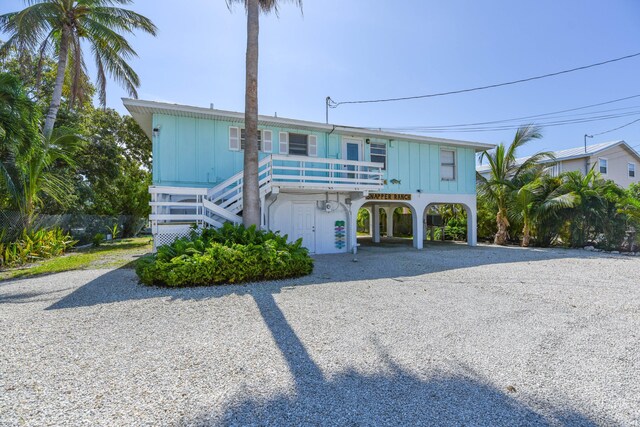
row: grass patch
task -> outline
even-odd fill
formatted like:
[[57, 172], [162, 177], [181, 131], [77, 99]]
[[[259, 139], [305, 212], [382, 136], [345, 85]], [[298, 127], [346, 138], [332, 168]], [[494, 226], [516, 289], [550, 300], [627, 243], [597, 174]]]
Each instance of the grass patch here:
[[142, 255], [152, 251], [152, 240], [148, 237], [121, 239], [113, 243], [106, 243], [98, 247], [80, 249], [63, 256], [46, 260], [23, 267], [0, 272], [0, 280], [27, 277], [38, 275], [55, 273], [73, 270], [119, 268], [123, 267], [134, 268], [135, 260]]

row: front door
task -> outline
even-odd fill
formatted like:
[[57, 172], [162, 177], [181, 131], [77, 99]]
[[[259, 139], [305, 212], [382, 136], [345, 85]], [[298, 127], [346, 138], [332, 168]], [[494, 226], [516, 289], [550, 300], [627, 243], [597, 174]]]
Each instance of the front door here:
[[303, 240], [303, 246], [307, 248], [310, 252], [315, 253], [315, 217], [316, 207], [315, 203], [293, 203], [293, 241], [302, 238]]
[[[349, 138], [343, 138], [343, 159], [347, 160], [356, 161], [363, 161], [363, 141], [359, 139]], [[356, 166], [345, 166], [345, 169], [352, 171], [356, 171]], [[347, 174], [347, 178], [355, 178], [355, 174]]]

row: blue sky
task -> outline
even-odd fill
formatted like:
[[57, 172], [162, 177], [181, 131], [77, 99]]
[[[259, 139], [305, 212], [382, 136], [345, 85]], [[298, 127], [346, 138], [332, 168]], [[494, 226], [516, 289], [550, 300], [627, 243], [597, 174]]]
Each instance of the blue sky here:
[[[636, 0], [589, 1], [579, 0], [507, 0], [465, 1], [407, 0], [403, 1], [363, 0], [304, 0], [304, 13], [285, 1], [278, 16], [262, 16], [259, 89], [259, 113], [324, 122], [324, 100], [328, 94], [336, 101], [406, 96], [467, 88], [539, 75], [640, 52], [640, 3]], [[141, 57], [132, 62], [142, 81], [139, 98], [207, 107], [213, 102], [216, 108], [240, 111], [244, 109], [244, 63], [246, 32], [244, 9], [238, 5], [230, 12], [223, 0], [138, 0], [130, 7], [152, 19], [160, 29], [158, 37], [138, 36], [131, 41]], [[640, 94], [640, 57], [626, 61], [534, 82], [477, 92], [423, 100], [355, 106], [346, 105], [330, 111], [330, 122], [348, 125], [387, 128], [444, 125], [504, 119], [556, 111]], [[639, 111], [638, 115], [597, 122], [544, 128], [544, 138], [519, 153], [524, 154], [543, 149], [559, 149], [582, 145], [584, 134], [605, 131], [640, 117], [640, 98], [593, 109], [597, 110], [639, 106], [621, 112]], [[496, 132], [438, 133], [432, 135], [492, 143], [509, 142], [514, 130]], [[623, 138], [633, 146], [640, 145], [640, 123], [591, 139], [589, 144]], [[120, 98], [127, 95], [112, 81], [108, 87], [108, 105], [124, 113]], [[1, 14], [23, 8], [23, 0], [2, 0]]]

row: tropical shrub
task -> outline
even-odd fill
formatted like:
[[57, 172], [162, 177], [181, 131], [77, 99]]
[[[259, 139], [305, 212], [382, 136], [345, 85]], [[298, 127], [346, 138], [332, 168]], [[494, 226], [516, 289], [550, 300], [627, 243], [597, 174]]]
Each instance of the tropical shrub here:
[[93, 238], [92, 240], [92, 244], [94, 247], [98, 247], [104, 242], [105, 238], [105, 234], [101, 233], [96, 233]]
[[0, 268], [13, 267], [36, 261], [42, 259], [58, 256], [63, 254], [77, 242], [72, 239], [70, 235], [66, 233], [60, 228], [54, 228], [50, 229], [41, 229], [29, 232], [24, 231], [18, 240], [12, 242], [0, 243]]
[[136, 271], [142, 283], [149, 285], [176, 286], [186, 286], [207, 285], [281, 279], [302, 276], [311, 273], [314, 261], [309, 257], [307, 249], [301, 246], [301, 238], [293, 243], [287, 243], [287, 237], [268, 231], [260, 230], [255, 227], [234, 226], [228, 223], [219, 229], [205, 229], [200, 232], [194, 229], [188, 237], [177, 239], [171, 244], [159, 247], [156, 254], [140, 259], [136, 266]]

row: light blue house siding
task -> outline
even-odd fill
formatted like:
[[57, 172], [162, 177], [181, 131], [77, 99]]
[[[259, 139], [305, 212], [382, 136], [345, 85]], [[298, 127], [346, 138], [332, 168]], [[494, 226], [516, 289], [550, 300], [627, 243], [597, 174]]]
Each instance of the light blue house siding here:
[[[163, 114], [153, 114], [153, 128], [159, 130], [154, 137], [153, 152], [153, 184], [161, 186], [212, 187], [243, 169], [243, 152], [229, 150], [229, 126], [243, 126], [235, 122], [221, 120], [192, 118]], [[475, 149], [469, 148], [400, 140], [379, 139], [372, 136], [369, 141], [385, 143], [387, 147], [387, 169], [384, 174], [387, 184], [382, 191], [388, 193], [408, 193], [475, 194]], [[317, 136], [319, 157], [338, 159], [342, 158], [342, 142], [343, 134], [277, 127], [259, 127], [273, 131], [273, 152], [277, 153], [279, 142], [279, 132], [303, 133]], [[456, 179], [452, 181], [440, 180], [440, 152], [443, 148], [456, 150]], [[369, 145], [364, 144], [364, 161], [370, 161]], [[398, 180], [400, 184], [392, 184], [390, 180]], [[260, 152], [261, 158], [269, 154]]]

